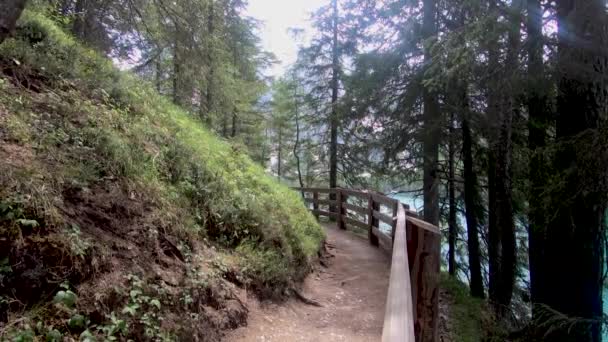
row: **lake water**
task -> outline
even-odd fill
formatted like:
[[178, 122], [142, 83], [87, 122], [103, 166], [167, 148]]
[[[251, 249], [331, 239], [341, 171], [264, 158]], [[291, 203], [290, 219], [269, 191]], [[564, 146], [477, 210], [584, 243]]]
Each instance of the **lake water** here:
[[[417, 211], [420, 211], [423, 207], [423, 201], [422, 197], [416, 197], [408, 193], [399, 193], [395, 194], [391, 194], [390, 197], [397, 199], [401, 202], [410, 206], [410, 209]], [[608, 288], [604, 290], [603, 297], [603, 310], [605, 314], [608, 314]], [[448, 245], [444, 238], [442, 241], [442, 256], [447, 255]], [[459, 214], [458, 220], [460, 225], [466, 230], [466, 222], [463, 216]], [[604, 329], [603, 340], [608, 342], [608, 329]]]

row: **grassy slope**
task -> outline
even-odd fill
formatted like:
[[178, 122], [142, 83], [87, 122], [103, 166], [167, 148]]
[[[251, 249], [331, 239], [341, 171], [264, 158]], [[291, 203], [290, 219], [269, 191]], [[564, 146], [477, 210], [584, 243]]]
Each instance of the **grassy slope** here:
[[445, 299], [448, 304], [448, 329], [452, 336], [451, 337], [453, 341], [464, 342], [475, 342], [489, 339], [488, 334], [490, 319], [489, 311], [484, 300], [474, 298], [470, 296], [468, 286], [444, 273], [441, 274], [441, 287], [445, 292]]
[[[0, 323], [0, 334], [24, 336], [60, 334], [106, 336], [157, 339], [176, 339], [184, 331], [197, 336], [197, 330], [220, 330], [240, 322], [226, 322], [220, 316], [237, 317], [240, 311], [231, 309], [231, 302], [238, 301], [228, 280], [267, 295], [280, 293], [305, 275], [317, 253], [323, 233], [295, 193], [273, 181], [239, 149], [215, 137], [187, 113], [174, 106], [134, 76], [117, 71], [109, 61], [84, 48], [40, 14], [27, 12], [21, 20], [23, 28], [17, 39], [8, 40], [0, 46], [0, 60], [5, 76], [0, 76], [0, 186]], [[70, 328], [69, 321], [82, 314], [84, 323]], [[213, 340], [214, 333], [200, 331], [200, 338]], [[50, 300], [57, 292], [61, 294], [53, 305]], [[75, 304], [69, 300], [73, 293], [78, 298]]]

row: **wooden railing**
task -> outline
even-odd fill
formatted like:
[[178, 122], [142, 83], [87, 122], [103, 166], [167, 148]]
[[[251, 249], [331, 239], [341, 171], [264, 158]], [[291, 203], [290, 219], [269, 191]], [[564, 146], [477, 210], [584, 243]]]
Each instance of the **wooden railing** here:
[[391, 269], [382, 337], [383, 342], [432, 342], [437, 341], [440, 258], [440, 232], [439, 228], [424, 221], [413, 211], [398, 201], [381, 194], [369, 191], [357, 191], [344, 189], [310, 188], [295, 188], [302, 194], [312, 213], [318, 218], [322, 216], [335, 220], [340, 229], [366, 230], [371, 244], [392, 251]]

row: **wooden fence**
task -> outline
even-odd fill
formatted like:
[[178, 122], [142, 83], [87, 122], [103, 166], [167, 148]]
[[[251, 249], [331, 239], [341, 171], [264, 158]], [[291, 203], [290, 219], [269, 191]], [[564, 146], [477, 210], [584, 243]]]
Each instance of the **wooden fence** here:
[[334, 189], [322, 188], [296, 188], [303, 196], [312, 213], [318, 218], [322, 216], [335, 220], [340, 229], [366, 230], [371, 244], [392, 251], [391, 270], [382, 337], [382, 342], [437, 342], [440, 263], [440, 240], [441, 236], [439, 228], [424, 221], [406, 205], [396, 200], [375, 192], [350, 190], [338, 188]]

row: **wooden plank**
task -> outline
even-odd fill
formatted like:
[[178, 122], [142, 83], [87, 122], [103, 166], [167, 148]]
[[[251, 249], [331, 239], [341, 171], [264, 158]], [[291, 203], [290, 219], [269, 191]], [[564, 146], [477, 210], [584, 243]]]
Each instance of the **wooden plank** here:
[[344, 189], [340, 189], [340, 191], [349, 196], [360, 197], [358, 198], [366, 199], [368, 198], [368, 194], [367, 192], [352, 190]]
[[382, 337], [382, 342], [415, 342], [412, 294], [406, 235], [406, 217], [404, 208], [400, 205], [398, 206], [397, 225], [393, 247], [390, 279], [386, 305]]
[[329, 217], [333, 218], [337, 218], [337, 213], [333, 213], [328, 211], [320, 210], [312, 210], [311, 212], [316, 215]]
[[394, 218], [389, 215], [382, 213], [378, 211], [374, 210], [373, 215], [376, 218], [392, 226], [395, 220], [395, 218]]
[[408, 218], [411, 217], [419, 219], [422, 219], [419, 214], [415, 211], [407, 209], [406, 210], [406, 214]]
[[416, 341], [431, 342], [437, 341], [438, 319], [439, 313], [438, 309], [439, 295], [440, 261], [441, 235], [414, 224], [411, 218], [407, 222], [407, 240], [408, 262], [410, 269], [410, 275], [412, 280], [411, 289], [412, 300], [414, 304], [413, 310], [416, 329]]
[[442, 234], [441, 233], [439, 227], [438, 227], [427, 222], [410, 216], [407, 220], [416, 226], [429, 231], [438, 235]]
[[374, 227], [372, 229], [372, 233], [387, 250], [392, 250], [393, 242], [391, 237], [387, 234], [381, 231], [378, 228]]
[[395, 199], [382, 195], [378, 194], [372, 194], [373, 198], [374, 201], [383, 205], [389, 206], [391, 209], [396, 204], [394, 203], [399, 203], [399, 201]]
[[322, 193], [332, 193], [336, 192], [336, 189], [322, 188], [299, 188], [295, 187], [297, 188], [292, 188], [292, 189], [297, 191], [315, 193], [313, 192]]
[[348, 224], [363, 229], [367, 229], [368, 227], [368, 225], [355, 219], [343, 215], [342, 220]]
[[[395, 219], [392, 223], [391, 230], [391, 237], [394, 241], [396, 230], [397, 224], [397, 220]], [[393, 207], [393, 215], [396, 219], [399, 208], [400, 204], [400, 201], [396, 201]], [[406, 221], [407, 219], [407, 213], [406, 215]]]
[[363, 215], [367, 215], [368, 213], [368, 212], [367, 208], [362, 207], [355, 205], [354, 205], [347, 203], [343, 203], [342, 205], [344, 209], [350, 210], [361, 214]]
[[[337, 201], [335, 201], [324, 199], [313, 198], [315, 197], [311, 198], [307, 198], [306, 197], [305, 202], [310, 203], [316, 203], [320, 205], [336, 205], [337, 203]], [[315, 192], [314, 194], [316, 194]]]

